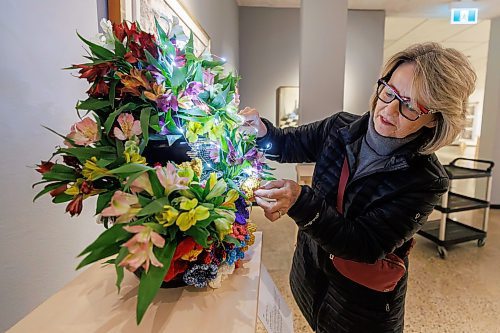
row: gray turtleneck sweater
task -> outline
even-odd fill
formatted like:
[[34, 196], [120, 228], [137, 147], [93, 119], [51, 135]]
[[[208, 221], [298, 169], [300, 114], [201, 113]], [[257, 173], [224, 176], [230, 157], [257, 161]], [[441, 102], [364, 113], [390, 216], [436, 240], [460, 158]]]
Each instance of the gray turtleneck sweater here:
[[361, 177], [376, 169], [383, 168], [392, 156], [394, 152], [406, 144], [410, 142], [419, 136], [419, 132], [414, 133], [404, 138], [397, 138], [385, 137], [379, 134], [375, 129], [373, 119], [373, 112], [370, 112], [369, 124], [366, 135], [363, 137], [359, 153], [357, 157], [357, 167], [353, 179]]

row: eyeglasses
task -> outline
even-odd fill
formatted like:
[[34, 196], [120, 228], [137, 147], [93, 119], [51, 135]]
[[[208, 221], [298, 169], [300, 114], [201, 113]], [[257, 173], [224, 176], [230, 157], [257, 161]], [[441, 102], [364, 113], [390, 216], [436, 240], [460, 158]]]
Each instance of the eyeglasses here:
[[424, 107], [417, 103], [416, 104], [417, 110], [411, 103], [411, 99], [406, 97], [401, 97], [397, 89], [391, 86], [386, 82], [382, 79], [378, 79], [377, 95], [378, 99], [387, 104], [391, 103], [396, 98], [399, 102], [399, 111], [402, 116], [411, 121], [415, 121], [422, 115], [435, 113], [438, 111]]

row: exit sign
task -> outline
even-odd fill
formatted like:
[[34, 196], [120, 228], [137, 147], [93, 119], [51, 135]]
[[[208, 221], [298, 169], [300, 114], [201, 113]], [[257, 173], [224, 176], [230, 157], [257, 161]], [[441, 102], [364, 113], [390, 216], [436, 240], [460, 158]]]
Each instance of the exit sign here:
[[451, 24], [477, 24], [478, 10], [477, 8], [452, 8], [451, 11]]

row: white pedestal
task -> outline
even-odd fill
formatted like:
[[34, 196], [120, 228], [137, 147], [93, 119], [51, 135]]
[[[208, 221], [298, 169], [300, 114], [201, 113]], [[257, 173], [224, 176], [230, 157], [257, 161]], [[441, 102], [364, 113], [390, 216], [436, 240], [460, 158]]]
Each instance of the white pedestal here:
[[199, 289], [192, 287], [186, 287], [170, 289], [161, 289], [148, 309], [140, 325], [136, 326], [135, 313], [139, 280], [131, 273], [126, 271], [120, 294], [117, 294], [115, 283], [116, 278], [114, 266], [110, 265], [102, 267], [99, 263], [92, 266], [39, 306], [9, 330], [8, 333], [44, 332], [84, 333], [97, 332], [101, 333], [116, 332], [124, 333], [135, 332], [236, 332], [240, 333], [255, 332], [257, 313], [261, 260], [262, 232], [255, 232], [255, 243], [246, 254], [245, 263], [224, 281], [220, 289]]

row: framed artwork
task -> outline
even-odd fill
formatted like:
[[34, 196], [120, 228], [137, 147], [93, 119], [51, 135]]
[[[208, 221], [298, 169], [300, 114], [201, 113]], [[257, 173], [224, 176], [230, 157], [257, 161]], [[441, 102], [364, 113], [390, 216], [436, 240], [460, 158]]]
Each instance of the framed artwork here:
[[277, 109], [276, 116], [276, 123], [279, 128], [292, 127], [297, 127], [299, 118], [299, 87], [295, 86], [280, 86], [276, 91], [276, 105]]
[[180, 24], [183, 28], [184, 32], [188, 37], [191, 32], [193, 32], [195, 53], [199, 57], [204, 51], [210, 52], [210, 39], [207, 33], [197, 21], [178, 0], [108, 0], [108, 15], [110, 20], [114, 23], [119, 23], [124, 20], [131, 21], [138, 21], [143, 31], [154, 32], [155, 23], [154, 18], [156, 17], [161, 26], [167, 31], [168, 30], [166, 22], [162, 17], [172, 18], [174, 16], [178, 18]]

